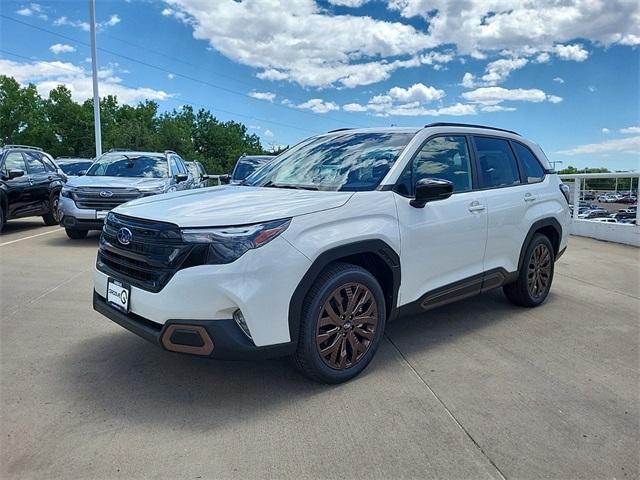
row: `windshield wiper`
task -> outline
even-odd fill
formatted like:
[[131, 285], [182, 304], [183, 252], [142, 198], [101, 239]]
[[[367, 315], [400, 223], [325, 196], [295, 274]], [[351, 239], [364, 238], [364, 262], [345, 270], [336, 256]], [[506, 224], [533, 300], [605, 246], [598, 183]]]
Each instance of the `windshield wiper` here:
[[278, 188], [288, 189], [311, 190], [318, 190], [318, 187], [311, 185], [302, 185], [282, 184], [278, 184], [271, 181], [269, 181], [263, 185], [263, 187]]

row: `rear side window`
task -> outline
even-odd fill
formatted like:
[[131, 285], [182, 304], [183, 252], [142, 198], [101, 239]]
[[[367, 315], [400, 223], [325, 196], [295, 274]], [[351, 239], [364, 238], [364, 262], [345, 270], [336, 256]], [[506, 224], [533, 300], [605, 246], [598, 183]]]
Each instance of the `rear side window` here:
[[42, 173], [48, 170], [45, 166], [44, 162], [41, 160], [40, 156], [29, 152], [24, 152], [25, 157], [27, 164], [28, 170], [30, 174]]
[[510, 147], [509, 142], [503, 139], [488, 137], [474, 137], [478, 156], [480, 184], [482, 188], [498, 188], [521, 184], [520, 177], [516, 159]]
[[518, 142], [513, 142], [514, 149], [524, 168], [524, 173], [527, 183], [536, 183], [542, 181], [544, 177], [544, 170], [537, 159], [528, 147]]

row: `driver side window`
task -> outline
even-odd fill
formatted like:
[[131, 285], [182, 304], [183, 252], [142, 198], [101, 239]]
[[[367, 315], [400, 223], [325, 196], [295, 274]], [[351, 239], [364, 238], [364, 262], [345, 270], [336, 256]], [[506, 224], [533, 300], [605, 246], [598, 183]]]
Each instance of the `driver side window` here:
[[447, 180], [453, 183], [453, 192], [458, 193], [472, 190], [472, 174], [469, 150], [465, 136], [443, 136], [432, 138], [422, 147], [400, 178], [398, 190], [400, 194], [412, 195], [416, 182], [424, 178], [434, 178]]

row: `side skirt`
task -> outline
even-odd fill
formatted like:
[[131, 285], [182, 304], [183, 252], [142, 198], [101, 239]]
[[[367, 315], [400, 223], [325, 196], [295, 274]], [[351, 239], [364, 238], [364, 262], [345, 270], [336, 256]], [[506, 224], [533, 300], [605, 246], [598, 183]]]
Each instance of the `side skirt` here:
[[502, 268], [497, 268], [433, 290], [425, 294], [417, 300], [408, 304], [399, 307], [398, 317], [415, 315], [453, 302], [495, 289], [512, 282], [517, 279], [518, 272], [509, 272]]

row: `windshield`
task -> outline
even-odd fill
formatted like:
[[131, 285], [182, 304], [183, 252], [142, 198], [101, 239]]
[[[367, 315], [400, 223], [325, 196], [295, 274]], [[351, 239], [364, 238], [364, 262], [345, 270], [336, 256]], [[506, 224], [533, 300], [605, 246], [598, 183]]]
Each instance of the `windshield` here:
[[68, 175], [77, 175], [81, 170], [86, 170], [90, 167], [93, 162], [91, 159], [87, 161], [72, 161], [58, 162], [59, 166], [64, 173]]
[[244, 180], [246, 178], [251, 174], [270, 161], [276, 157], [272, 156], [266, 156], [262, 157], [242, 157], [239, 159], [233, 172], [232, 179], [238, 181]]
[[155, 156], [128, 154], [108, 154], [103, 156], [93, 164], [86, 174], [88, 176], [140, 177], [155, 178], [166, 178], [170, 176], [166, 158], [162, 156]]
[[362, 191], [375, 189], [387, 173], [399, 155], [414, 135], [414, 133], [386, 132], [388, 133], [345, 133], [308, 139], [282, 154], [259, 171], [249, 177], [243, 185], [337, 191]]

